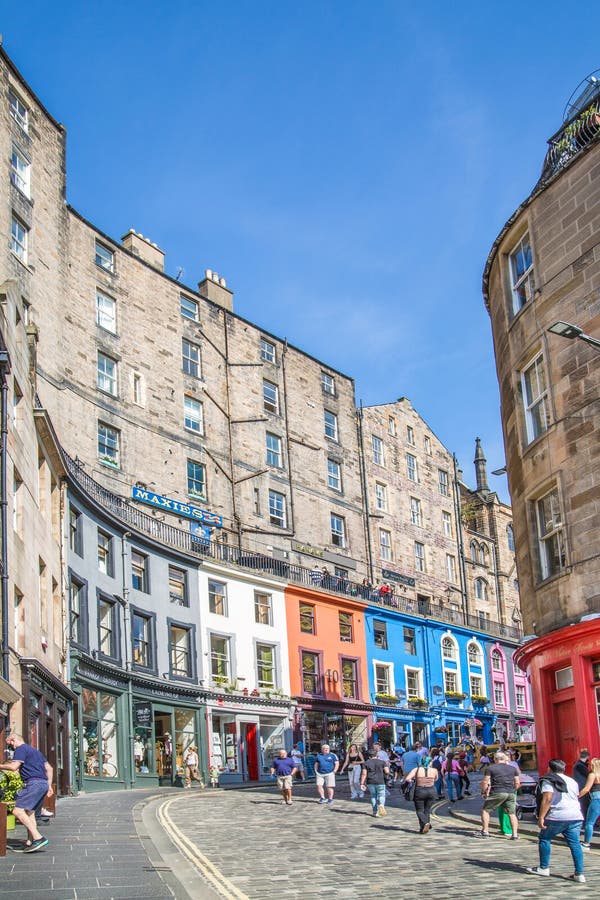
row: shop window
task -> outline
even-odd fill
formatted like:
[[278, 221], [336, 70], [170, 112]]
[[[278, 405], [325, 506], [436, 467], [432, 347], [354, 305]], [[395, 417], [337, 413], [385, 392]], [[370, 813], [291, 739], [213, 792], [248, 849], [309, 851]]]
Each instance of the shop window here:
[[[119, 728], [117, 710], [118, 698], [111, 694], [83, 687], [81, 700], [82, 710], [82, 744], [84, 771], [87, 776], [112, 779], [119, 777], [118, 732]], [[75, 739], [79, 737], [76, 732]]]

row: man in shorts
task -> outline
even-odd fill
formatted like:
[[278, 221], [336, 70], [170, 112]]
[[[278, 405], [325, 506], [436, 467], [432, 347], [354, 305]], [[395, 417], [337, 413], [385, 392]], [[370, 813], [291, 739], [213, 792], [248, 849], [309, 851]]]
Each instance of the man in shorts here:
[[53, 769], [39, 750], [25, 743], [21, 736], [13, 732], [6, 739], [6, 746], [14, 751], [12, 759], [0, 764], [0, 770], [19, 772], [25, 786], [17, 792], [13, 812], [16, 819], [25, 826], [28, 832], [28, 841], [20, 848], [11, 848], [22, 850], [22, 852], [34, 852], [48, 845], [48, 839], [42, 836], [37, 826], [35, 811], [44, 797], [51, 797], [53, 793], [52, 783]]
[[270, 771], [271, 776], [277, 774], [277, 783], [282, 795], [282, 804], [288, 805], [292, 805], [292, 796], [293, 778], [296, 771], [296, 764], [294, 758], [288, 755], [286, 750], [282, 748], [279, 751], [278, 756], [273, 761]]
[[512, 829], [512, 840], [518, 840], [518, 820], [516, 814], [516, 795], [520, 782], [516, 769], [509, 764], [509, 759], [506, 753], [499, 751], [494, 754], [494, 763], [489, 766], [481, 784], [481, 792], [484, 802], [481, 814], [482, 830], [476, 833], [478, 837], [489, 838], [489, 824], [491, 811], [501, 808], [509, 818]]
[[[319, 795], [319, 804], [326, 804], [332, 806], [335, 786], [335, 774], [338, 770], [339, 766], [339, 759], [335, 754], [330, 752], [330, 746], [324, 743], [321, 748], [321, 753], [317, 754], [314, 766], [316, 778], [317, 791]], [[327, 800], [325, 799], [324, 790], [325, 786], [327, 790]]]

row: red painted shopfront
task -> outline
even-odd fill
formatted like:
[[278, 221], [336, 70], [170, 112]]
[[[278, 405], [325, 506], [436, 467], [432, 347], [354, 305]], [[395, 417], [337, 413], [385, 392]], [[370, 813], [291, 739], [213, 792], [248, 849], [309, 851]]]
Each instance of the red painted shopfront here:
[[527, 643], [515, 653], [515, 662], [528, 672], [530, 678], [535, 712], [538, 764], [540, 772], [546, 771], [548, 760], [556, 757], [565, 760], [569, 774], [581, 748], [587, 748], [593, 757], [600, 756], [600, 617], [555, 631]]

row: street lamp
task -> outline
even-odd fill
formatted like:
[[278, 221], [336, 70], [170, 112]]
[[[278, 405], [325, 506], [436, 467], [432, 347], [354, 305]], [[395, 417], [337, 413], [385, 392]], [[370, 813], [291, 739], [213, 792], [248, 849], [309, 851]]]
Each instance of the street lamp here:
[[549, 332], [563, 337], [569, 339], [579, 339], [600, 350], [600, 340], [593, 337], [587, 334], [578, 326], [562, 321], [558, 321], [548, 328]]

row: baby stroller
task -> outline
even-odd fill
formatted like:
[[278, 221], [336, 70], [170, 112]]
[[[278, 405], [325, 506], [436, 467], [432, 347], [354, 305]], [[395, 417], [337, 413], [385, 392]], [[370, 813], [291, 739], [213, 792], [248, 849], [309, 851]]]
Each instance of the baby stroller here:
[[536, 806], [536, 796], [537, 780], [530, 776], [522, 775], [520, 786], [517, 792], [516, 805], [516, 816], [521, 821], [525, 816], [529, 816], [535, 819], [537, 815]]

